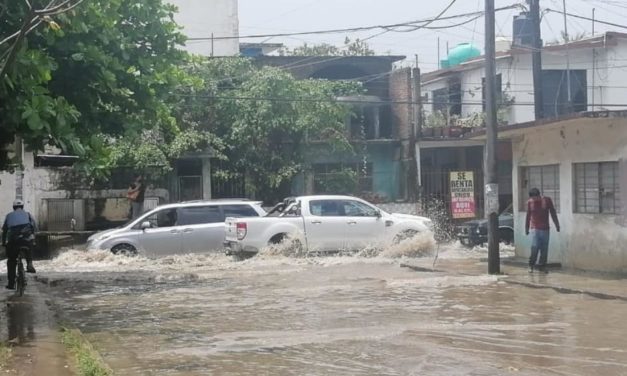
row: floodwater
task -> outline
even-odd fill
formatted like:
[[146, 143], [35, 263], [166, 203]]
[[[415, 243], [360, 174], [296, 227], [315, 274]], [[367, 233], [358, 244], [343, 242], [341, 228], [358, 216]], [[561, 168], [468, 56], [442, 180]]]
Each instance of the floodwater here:
[[[105, 253], [68, 251], [53, 261], [39, 264], [40, 278], [47, 279], [56, 304], [64, 311], [63, 318], [80, 328], [102, 354], [106, 362], [120, 375], [547, 375], [627, 375], [627, 302], [602, 300], [506, 284], [491, 276], [450, 275], [436, 272], [416, 272], [400, 266], [407, 259], [400, 248], [379, 255], [368, 252], [356, 256], [318, 257], [294, 257], [274, 249], [245, 262], [235, 262], [225, 256], [180, 256], [154, 260], [116, 256]], [[462, 258], [479, 261], [485, 250], [465, 250], [450, 247], [440, 250], [439, 258]], [[407, 254], [429, 261], [435, 256], [430, 252], [417, 252], [408, 248]]]

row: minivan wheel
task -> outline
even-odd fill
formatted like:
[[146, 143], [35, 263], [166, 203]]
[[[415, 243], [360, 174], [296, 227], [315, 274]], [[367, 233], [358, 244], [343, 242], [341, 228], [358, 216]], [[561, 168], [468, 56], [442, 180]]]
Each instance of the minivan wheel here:
[[124, 244], [119, 244], [111, 248], [111, 252], [115, 255], [120, 255], [133, 256], [137, 255], [137, 250], [134, 246], [129, 244], [123, 243]]

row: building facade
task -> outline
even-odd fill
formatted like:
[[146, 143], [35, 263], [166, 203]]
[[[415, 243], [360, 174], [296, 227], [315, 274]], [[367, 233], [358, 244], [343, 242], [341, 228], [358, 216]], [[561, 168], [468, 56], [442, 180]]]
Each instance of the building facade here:
[[[423, 193], [428, 197], [437, 197], [447, 202], [449, 192], [446, 177], [450, 171], [474, 171], [476, 179], [482, 180], [483, 159], [477, 160], [483, 153], [482, 146], [464, 136], [484, 128], [485, 62], [484, 57], [468, 55], [466, 61], [457, 59], [456, 65], [421, 75], [421, 84], [424, 115], [418, 142], [422, 174], [421, 185]], [[542, 55], [543, 112], [546, 119], [557, 118], [586, 111], [619, 110], [627, 108], [627, 92], [622, 84], [627, 78], [627, 71], [624, 67], [623, 56], [627, 56], [627, 34], [610, 32], [603, 35], [571, 42], [567, 44], [548, 45], [543, 48]], [[498, 120], [500, 128], [509, 124], [521, 124], [535, 120], [532, 60], [531, 47], [514, 46], [502, 38], [497, 44], [497, 60]], [[500, 143], [498, 151], [499, 189], [502, 210], [512, 203], [514, 194], [514, 167], [511, 142]], [[481, 209], [483, 198], [482, 185], [478, 185], [477, 206]], [[478, 210], [476, 215], [481, 216], [482, 212]]]
[[401, 200], [406, 197], [406, 183], [412, 147], [409, 142], [410, 129], [412, 125], [412, 108], [410, 104], [412, 96], [411, 70], [405, 69], [394, 70], [394, 63], [404, 59], [404, 56], [349, 56], [345, 57], [313, 56], [262, 56], [255, 57], [257, 65], [280, 67], [289, 71], [298, 79], [356, 80], [363, 83], [365, 91], [363, 96], [351, 98], [337, 98], [354, 108], [356, 116], [346, 120], [346, 135], [353, 145], [353, 153], [340, 153], [329, 150], [320, 150], [322, 146], [312, 147], [307, 160], [308, 169], [297, 176], [293, 183], [292, 195], [335, 193], [355, 194], [376, 202], [385, 202]]
[[239, 54], [239, 27], [238, 0], [167, 0], [177, 6], [180, 11], [174, 16], [177, 23], [183, 27], [183, 32], [190, 38], [202, 38], [199, 40], [187, 40], [186, 49], [191, 53], [206, 56], [235, 56]]
[[627, 112], [588, 112], [559, 119], [519, 124], [505, 127], [501, 131], [499, 137], [512, 143], [513, 155], [513, 179], [516, 256], [523, 258], [529, 258], [531, 238], [525, 235], [526, 202], [530, 188], [539, 188], [543, 194], [552, 198], [555, 203], [561, 225], [561, 233], [552, 228], [549, 261], [560, 263], [569, 268], [620, 273], [627, 273], [627, 177]]

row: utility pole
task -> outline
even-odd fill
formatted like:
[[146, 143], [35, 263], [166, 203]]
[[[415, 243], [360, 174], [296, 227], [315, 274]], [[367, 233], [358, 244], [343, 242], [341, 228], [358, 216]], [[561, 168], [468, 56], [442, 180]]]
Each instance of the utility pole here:
[[[412, 86], [411, 100], [412, 106], [412, 117], [411, 128], [409, 136], [409, 142], [410, 144], [408, 150], [410, 154], [409, 157], [410, 162], [408, 178], [408, 197], [411, 202], [418, 202], [419, 195], [418, 190], [420, 176], [419, 178], [418, 174], [420, 161], [418, 161], [417, 152], [417, 136], [420, 131], [421, 125], [421, 92], [420, 69], [416, 68], [411, 70]], [[418, 64], [418, 58], [416, 55], [416, 64]]]
[[568, 109], [567, 113], [570, 113], [572, 109], [572, 99], [571, 76], [570, 61], [569, 44], [570, 44], [567, 21], [567, 15], [566, 0], [563, 0], [564, 34], [566, 45], [566, 52], [567, 74], [567, 105]]
[[486, 93], [486, 130], [487, 138], [486, 142], [485, 163], [485, 214], [488, 219], [488, 274], [500, 274], [500, 261], [498, 227], [499, 196], [496, 153], [498, 134], [497, 123], [496, 57], [495, 34], [495, 0], [485, 0], [485, 55], [486, 67], [485, 71]]
[[527, 0], [530, 5], [530, 17], [532, 21], [532, 31], [533, 35], [532, 46], [533, 49], [532, 54], [533, 82], [534, 88], [534, 97], [535, 119], [539, 120], [544, 118], [544, 110], [542, 80], [542, 50], [543, 44], [541, 36], [541, 30], [540, 11], [539, 0]]

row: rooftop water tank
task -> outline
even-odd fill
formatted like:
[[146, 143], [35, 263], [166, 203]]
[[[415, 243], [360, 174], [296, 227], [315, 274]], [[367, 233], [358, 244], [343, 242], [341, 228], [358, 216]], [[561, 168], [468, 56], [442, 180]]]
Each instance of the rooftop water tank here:
[[453, 67], [480, 56], [482, 52], [476, 47], [470, 43], [463, 43], [458, 45], [449, 52], [448, 58], [449, 66]]

